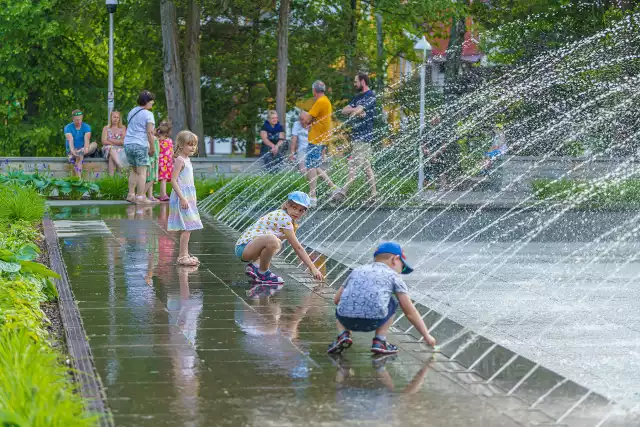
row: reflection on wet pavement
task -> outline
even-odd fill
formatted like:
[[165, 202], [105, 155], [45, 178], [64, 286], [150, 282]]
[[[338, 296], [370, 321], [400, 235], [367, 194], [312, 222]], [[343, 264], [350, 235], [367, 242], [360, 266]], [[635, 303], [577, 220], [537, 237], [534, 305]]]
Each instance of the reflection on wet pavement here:
[[298, 424], [492, 426], [507, 426], [552, 424], [556, 419], [498, 388], [441, 355], [427, 352], [409, 336], [400, 334], [390, 337], [404, 349], [397, 357], [384, 360], [371, 360], [369, 334], [356, 334], [354, 346], [341, 358], [328, 357], [325, 350], [335, 334], [331, 288], [309, 288], [292, 278], [301, 272], [290, 266], [276, 269], [287, 281], [282, 289], [265, 286], [251, 287], [244, 278], [242, 264], [234, 257], [234, 242], [228, 231], [208, 223], [202, 232], [192, 234], [190, 250], [203, 261], [201, 267], [176, 267], [177, 234], [166, 231], [167, 206], [140, 209], [134, 206], [102, 206], [98, 208], [52, 209], [70, 281], [116, 425], [127, 426], [292, 425]]

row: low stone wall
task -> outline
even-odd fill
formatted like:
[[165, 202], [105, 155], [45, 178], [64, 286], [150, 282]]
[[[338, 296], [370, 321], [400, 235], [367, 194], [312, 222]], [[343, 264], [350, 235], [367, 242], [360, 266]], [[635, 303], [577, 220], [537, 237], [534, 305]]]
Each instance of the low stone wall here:
[[562, 178], [574, 180], [591, 180], [609, 175], [618, 176], [625, 172], [627, 178], [639, 176], [640, 169], [640, 163], [632, 162], [630, 166], [624, 168], [624, 171], [616, 171], [620, 164], [629, 160], [624, 158], [550, 157], [546, 158], [530, 156], [506, 156], [496, 171], [496, 178], [501, 182], [494, 187], [503, 188], [512, 182], [511, 192], [525, 192], [530, 191], [532, 181], [543, 178], [556, 179]]
[[[205, 178], [217, 175], [234, 176], [246, 171], [256, 171], [260, 170], [261, 162], [256, 163], [256, 158], [247, 158], [239, 156], [219, 155], [214, 155], [204, 158], [192, 158], [192, 163], [194, 167], [194, 175], [198, 178]], [[73, 171], [73, 166], [67, 162], [66, 158], [56, 157], [11, 157], [0, 159], [0, 165], [4, 169], [8, 167], [13, 168], [20, 168], [28, 172], [33, 172], [37, 169], [38, 170], [48, 169], [53, 176], [59, 177], [63, 177], [71, 175]], [[105, 160], [100, 158], [91, 158], [85, 160], [83, 170], [86, 171], [88, 176], [102, 175], [107, 173], [107, 164]]]
[[[614, 172], [625, 159], [621, 158], [550, 157], [546, 158], [529, 156], [505, 156], [495, 173], [491, 178], [491, 189], [496, 190], [502, 188], [510, 183], [515, 183], [509, 190], [515, 192], [530, 192], [532, 180], [542, 178], [556, 179], [562, 177], [579, 180], [588, 180], [602, 177]], [[253, 158], [225, 155], [212, 155], [205, 158], [193, 158], [194, 175], [199, 178], [211, 177], [217, 174], [228, 176], [234, 176], [246, 171], [255, 173], [261, 169], [262, 163]], [[48, 168], [54, 176], [61, 177], [70, 175], [74, 167], [68, 163], [65, 158], [57, 157], [12, 157], [0, 159], [0, 166], [6, 167], [7, 163], [11, 168], [21, 168], [29, 172], [38, 169]], [[107, 162], [103, 159], [85, 159], [84, 169], [90, 175], [107, 173]], [[636, 168], [640, 169], [640, 163], [634, 161], [624, 172], [633, 176], [637, 176]]]

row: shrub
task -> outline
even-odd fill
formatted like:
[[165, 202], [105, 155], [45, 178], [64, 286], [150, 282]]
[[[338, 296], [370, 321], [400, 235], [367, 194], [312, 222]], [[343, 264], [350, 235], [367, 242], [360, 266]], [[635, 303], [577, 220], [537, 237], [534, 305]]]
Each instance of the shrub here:
[[16, 221], [21, 220], [33, 222], [43, 218], [45, 210], [45, 199], [33, 188], [28, 186], [24, 187], [14, 184], [0, 189], [0, 219], [7, 219], [11, 221]]
[[558, 202], [575, 203], [581, 207], [607, 208], [616, 207], [631, 207], [640, 205], [640, 180], [634, 179], [618, 181], [613, 180], [593, 182], [562, 179], [563, 180], [537, 179], [532, 182], [533, 191], [537, 199]]
[[99, 195], [102, 199], [113, 200], [121, 200], [126, 198], [128, 191], [128, 177], [122, 174], [118, 173], [111, 176], [105, 176], [95, 181], [95, 183], [99, 188]]
[[61, 355], [42, 341], [34, 341], [25, 329], [16, 330], [4, 328], [0, 332], [0, 389], [0, 426], [32, 426], [69, 427], [94, 426], [97, 420], [96, 416], [85, 413], [82, 398], [75, 392], [69, 380], [67, 369], [61, 362]]

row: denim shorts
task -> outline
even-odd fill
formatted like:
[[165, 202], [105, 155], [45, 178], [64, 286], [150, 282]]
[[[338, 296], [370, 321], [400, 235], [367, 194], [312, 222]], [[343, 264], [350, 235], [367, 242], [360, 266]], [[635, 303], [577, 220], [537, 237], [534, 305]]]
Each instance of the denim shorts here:
[[308, 146], [307, 153], [305, 161], [307, 170], [308, 169], [320, 168], [322, 163], [322, 152], [325, 146], [321, 145], [309, 144]]
[[129, 144], [124, 146], [126, 156], [130, 166], [138, 167], [141, 166], [149, 166], [150, 163], [148, 154], [149, 148], [145, 146], [136, 144]]
[[348, 330], [358, 332], [370, 332], [374, 331], [386, 323], [396, 312], [398, 304], [396, 300], [392, 297], [389, 301], [387, 317], [380, 319], [350, 318], [341, 316], [336, 312], [336, 319]]
[[244, 243], [244, 244], [237, 245], [235, 248], [235, 253], [238, 258], [242, 261], [245, 262], [245, 261], [242, 257], [243, 252], [248, 243]]

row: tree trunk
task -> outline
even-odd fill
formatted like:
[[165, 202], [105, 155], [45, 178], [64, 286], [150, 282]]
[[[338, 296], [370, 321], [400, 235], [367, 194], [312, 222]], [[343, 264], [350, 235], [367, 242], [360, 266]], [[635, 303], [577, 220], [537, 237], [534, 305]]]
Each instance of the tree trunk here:
[[466, 24], [465, 17], [460, 17], [456, 18], [453, 18], [450, 33], [450, 39], [447, 51], [447, 56], [445, 66], [445, 96], [448, 94], [452, 94], [457, 92], [456, 86], [459, 79], [461, 64], [462, 51], [466, 29]]
[[280, 0], [280, 6], [278, 28], [278, 53], [277, 76], [276, 109], [281, 124], [286, 130], [287, 95], [287, 82], [288, 60], [288, 36], [289, 18], [290, 0]]
[[187, 14], [185, 41], [185, 64], [184, 81], [186, 96], [186, 112], [188, 128], [198, 136], [198, 157], [206, 157], [207, 153], [206, 145], [204, 139], [202, 108], [201, 93], [200, 47], [200, 26], [201, 6], [199, 0], [189, 0]]
[[358, 20], [357, 7], [357, 0], [347, 0], [349, 3], [349, 7], [344, 9], [348, 11], [346, 16], [348, 23], [348, 31], [345, 55], [346, 72], [344, 82], [344, 93], [351, 93], [353, 86], [353, 79], [356, 72], [356, 60], [357, 38], [358, 34], [357, 29]]
[[173, 0], [161, 0], [160, 4], [161, 10], [161, 21], [163, 45], [163, 72], [168, 115], [173, 127], [173, 133], [172, 137], [174, 138], [178, 132], [186, 128], [187, 123], [186, 119], [185, 98], [182, 73], [177, 35], [177, 23], [176, 8]]
[[385, 70], [384, 63], [385, 65], [384, 43], [383, 22], [383, 18], [380, 12], [376, 12], [375, 15], [376, 23], [377, 51], [376, 72], [377, 76], [376, 80], [378, 93], [382, 93], [384, 86]]

